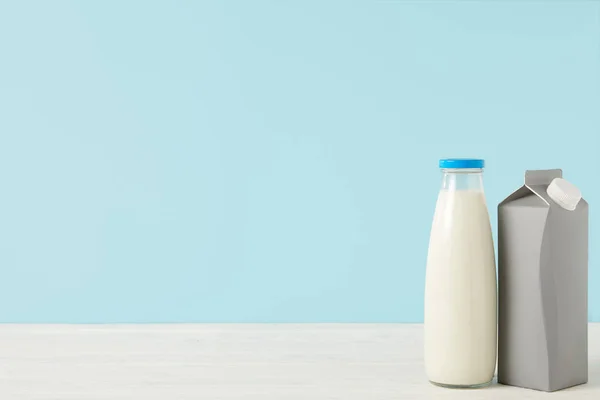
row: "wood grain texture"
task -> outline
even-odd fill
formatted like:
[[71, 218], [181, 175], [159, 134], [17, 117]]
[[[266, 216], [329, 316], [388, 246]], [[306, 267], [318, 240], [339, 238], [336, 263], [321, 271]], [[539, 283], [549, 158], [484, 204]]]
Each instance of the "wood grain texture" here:
[[493, 384], [489, 388], [474, 390], [455, 390], [439, 388], [428, 383], [424, 373], [422, 354], [422, 325], [375, 324], [367, 325], [342, 324], [326, 325], [319, 324], [203, 325], [0, 325], [0, 399], [78, 399], [170, 399], [340, 399], [351, 400], [408, 399], [549, 399], [600, 399], [600, 324], [590, 325], [590, 383], [551, 394]]

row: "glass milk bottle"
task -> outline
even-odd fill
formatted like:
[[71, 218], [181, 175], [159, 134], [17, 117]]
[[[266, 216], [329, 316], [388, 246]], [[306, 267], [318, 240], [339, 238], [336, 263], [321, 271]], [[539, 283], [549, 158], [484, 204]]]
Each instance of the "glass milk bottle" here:
[[439, 162], [442, 173], [442, 185], [439, 193], [432, 226], [427, 260], [424, 325], [425, 365], [428, 378], [434, 384], [449, 387], [472, 387], [485, 386], [493, 379], [496, 363], [497, 337], [497, 293], [494, 249], [489, 217], [484, 195], [482, 179], [484, 160], [476, 159], [444, 159]]

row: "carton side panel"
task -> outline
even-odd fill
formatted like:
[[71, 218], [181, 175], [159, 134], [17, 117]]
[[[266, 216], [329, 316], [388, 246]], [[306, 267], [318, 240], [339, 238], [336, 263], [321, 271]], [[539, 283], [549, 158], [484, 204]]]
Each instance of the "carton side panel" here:
[[557, 390], [587, 382], [588, 376], [587, 338], [588, 318], [587, 306], [588, 292], [588, 204], [582, 201], [575, 211], [567, 211], [553, 204], [550, 210], [542, 247], [543, 254], [542, 261], [544, 280], [542, 284], [545, 328], [548, 333], [548, 346], [550, 362], [550, 380], [551, 390]]
[[505, 384], [541, 390], [549, 390], [549, 368], [546, 341], [546, 333], [544, 329], [542, 297], [540, 278], [540, 260], [543, 234], [549, 207], [518, 206], [508, 202], [499, 206], [498, 213], [498, 267], [499, 289], [499, 334], [498, 357], [498, 382]]

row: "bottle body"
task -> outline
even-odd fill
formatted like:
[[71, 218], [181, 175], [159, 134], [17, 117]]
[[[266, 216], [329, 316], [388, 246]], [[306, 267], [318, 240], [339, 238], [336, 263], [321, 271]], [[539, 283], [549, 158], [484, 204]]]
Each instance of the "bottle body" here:
[[443, 184], [437, 201], [431, 233], [427, 263], [425, 298], [425, 364], [428, 377], [431, 382], [446, 386], [467, 387], [484, 385], [490, 382], [495, 371], [497, 347], [497, 292], [495, 258], [490, 221], [483, 190], [481, 170], [444, 170]]

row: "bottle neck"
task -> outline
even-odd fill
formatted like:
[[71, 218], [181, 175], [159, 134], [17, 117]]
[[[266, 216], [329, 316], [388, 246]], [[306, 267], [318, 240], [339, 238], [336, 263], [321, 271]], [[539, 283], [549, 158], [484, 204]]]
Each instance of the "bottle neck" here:
[[483, 169], [442, 169], [442, 173], [443, 177], [442, 182], [442, 190], [453, 191], [462, 190], [479, 191], [483, 192]]

